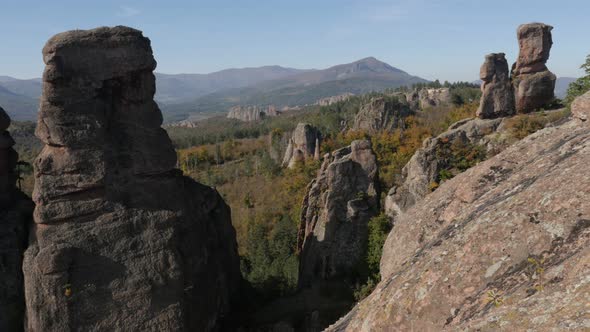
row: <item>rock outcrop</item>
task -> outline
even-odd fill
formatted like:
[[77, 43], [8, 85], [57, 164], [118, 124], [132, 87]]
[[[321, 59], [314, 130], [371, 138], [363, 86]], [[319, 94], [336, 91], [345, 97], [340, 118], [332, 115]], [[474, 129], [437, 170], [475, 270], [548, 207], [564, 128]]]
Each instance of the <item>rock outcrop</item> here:
[[265, 108], [261, 108], [257, 106], [235, 106], [231, 108], [226, 118], [231, 118], [246, 122], [254, 122], [262, 120], [266, 116], [277, 116], [281, 113], [272, 105]]
[[293, 132], [292, 137], [289, 141], [282, 163], [284, 167], [293, 168], [298, 163], [312, 159], [319, 160], [319, 152], [320, 148], [319, 146], [321, 138], [319, 130], [311, 125], [306, 123], [299, 123]]
[[32, 242], [26, 252], [23, 265], [26, 293], [27, 331], [110, 330], [179, 330], [206, 331], [214, 329], [229, 308], [230, 301], [240, 281], [239, 262], [234, 231], [230, 219], [230, 210], [216, 191], [185, 177], [175, 168], [176, 154], [166, 133], [161, 127], [162, 115], [154, 101], [155, 79], [153, 72], [156, 66], [149, 40], [139, 31], [124, 27], [64, 32], [52, 37], [43, 48], [43, 58], [46, 65], [43, 77], [43, 92], [36, 135], [46, 144], [35, 162], [36, 187], [33, 196], [36, 204]]
[[[398, 216], [396, 223], [385, 244], [381, 264], [382, 280], [370, 296], [358, 304], [350, 313], [327, 330], [332, 331], [444, 331], [490, 331], [495, 330], [526, 331], [582, 331], [590, 329], [588, 317], [588, 300], [590, 293], [590, 169], [590, 124], [578, 118], [534, 133], [495, 156], [448, 181], [416, 205]], [[575, 114], [590, 114], [588, 103], [574, 103]]]
[[517, 28], [517, 34], [519, 46], [519, 55], [517, 61], [513, 64], [512, 71], [512, 79], [515, 95], [516, 111], [520, 113], [525, 113], [533, 111], [543, 107], [547, 105], [553, 101], [556, 76], [547, 69], [546, 64], [549, 57], [552, 41], [551, 31], [554, 27], [541, 23], [530, 23], [521, 25]]
[[316, 102], [316, 105], [323, 106], [328, 106], [334, 104], [338, 102], [346, 100], [355, 95], [352, 93], [345, 93], [340, 95], [332, 96], [320, 99]]
[[482, 94], [480, 101], [480, 105], [477, 111], [477, 116], [483, 119], [493, 118], [507, 116], [511, 115], [515, 113], [515, 108], [514, 93], [509, 74], [508, 64], [503, 53], [493, 53], [486, 55], [484, 64], [480, 67], [480, 79], [483, 81], [481, 86]]
[[368, 230], [367, 225], [370, 218], [378, 214], [379, 206], [378, 167], [369, 140], [355, 141], [349, 146], [325, 155], [323, 163], [316, 179], [311, 182], [304, 200], [298, 237], [298, 250], [300, 251], [299, 288], [308, 287], [315, 283], [337, 277], [345, 278], [351, 274], [352, 270], [364, 256]]
[[10, 124], [10, 119], [5, 111], [0, 107], [0, 314], [0, 331], [18, 331], [22, 329], [24, 313], [24, 290], [22, 268], [22, 256], [26, 248], [27, 234], [27, 227], [30, 222], [33, 207], [31, 200], [15, 188], [18, 175], [16, 169], [19, 154], [13, 149], [14, 141], [7, 130]]
[[395, 97], [377, 97], [371, 99], [370, 102], [364, 105], [356, 116], [352, 128], [355, 131], [363, 131], [372, 134], [382, 131], [390, 131], [394, 129], [403, 127], [405, 117], [413, 114], [406, 102], [401, 101]]
[[417, 110], [446, 105], [451, 102], [451, 94], [449, 88], [423, 88], [421, 89], [415, 89], [405, 94], [405, 97], [411, 109], [416, 111]]
[[452, 171], [453, 154], [459, 152], [467, 154], [479, 153], [484, 155], [493, 154], [504, 147], [502, 137], [507, 130], [503, 125], [504, 119], [480, 119], [476, 118], [462, 120], [454, 124], [445, 132], [434, 138], [427, 138], [402, 170], [401, 184], [390, 189], [385, 199], [385, 211], [388, 216], [394, 217], [411, 207], [438, 186], [442, 181], [441, 171], [446, 170]]

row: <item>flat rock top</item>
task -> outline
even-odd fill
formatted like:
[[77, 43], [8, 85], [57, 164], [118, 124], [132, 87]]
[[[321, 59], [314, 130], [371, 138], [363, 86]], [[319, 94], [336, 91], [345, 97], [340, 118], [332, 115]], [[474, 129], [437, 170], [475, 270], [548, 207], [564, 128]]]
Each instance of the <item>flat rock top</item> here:
[[149, 40], [143, 36], [141, 31], [129, 27], [121, 26], [117, 26], [115, 27], [101, 27], [89, 30], [72, 30], [57, 34], [48, 40], [43, 49], [43, 54], [54, 52], [59, 49], [73, 46], [77, 47], [90, 46], [97, 44], [101, 44], [107, 41], [112, 46], [128, 44], [130, 40], [136, 39], [139, 42], [147, 42], [146, 46], [149, 46]]

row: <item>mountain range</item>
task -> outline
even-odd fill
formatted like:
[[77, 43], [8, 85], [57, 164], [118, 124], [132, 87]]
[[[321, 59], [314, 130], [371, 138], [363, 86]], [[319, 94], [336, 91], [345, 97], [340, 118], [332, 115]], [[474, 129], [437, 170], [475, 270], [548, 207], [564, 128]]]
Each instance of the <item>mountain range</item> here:
[[[206, 74], [172, 74], [156, 73], [157, 91], [155, 97], [161, 108], [166, 122], [183, 120], [187, 118], [196, 119], [226, 112], [231, 106], [246, 105], [288, 107], [312, 104], [322, 98], [347, 93], [359, 94], [428, 81], [380, 61], [372, 56], [350, 63], [337, 65], [324, 69], [299, 69], [276, 66], [267, 66], [251, 68], [233, 68]], [[15, 121], [35, 120], [41, 91], [41, 78], [36, 78], [23, 80], [0, 75], [0, 104]], [[555, 93], [562, 99], [569, 84], [576, 79], [566, 77], [557, 79]]]

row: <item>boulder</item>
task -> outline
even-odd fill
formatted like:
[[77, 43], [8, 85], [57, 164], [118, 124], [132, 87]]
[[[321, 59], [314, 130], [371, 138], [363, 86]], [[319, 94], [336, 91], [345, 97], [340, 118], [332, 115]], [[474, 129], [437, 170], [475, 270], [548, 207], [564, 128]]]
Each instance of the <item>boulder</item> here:
[[541, 23], [530, 23], [521, 25], [517, 28], [517, 34], [519, 46], [519, 55], [517, 61], [513, 64], [512, 71], [512, 82], [514, 87], [516, 111], [519, 113], [525, 113], [533, 111], [546, 106], [554, 100], [554, 92], [556, 76], [547, 69], [546, 65], [552, 44], [552, 40], [551, 31], [554, 27]]
[[293, 132], [291, 139], [289, 141], [283, 160], [283, 166], [293, 168], [297, 163], [312, 159], [319, 160], [319, 147], [321, 135], [318, 129], [307, 123], [299, 123]]
[[362, 106], [353, 123], [352, 130], [357, 131], [363, 131], [372, 134], [382, 131], [390, 131], [394, 129], [403, 127], [405, 117], [413, 114], [408, 105], [405, 101], [401, 101], [397, 98], [387, 97], [377, 97], [371, 99], [370, 102]]
[[310, 183], [303, 204], [298, 239], [298, 249], [300, 253], [299, 280], [299, 288], [310, 287], [316, 283], [336, 278], [349, 278], [355, 266], [364, 258], [366, 242], [368, 234], [368, 220], [379, 213], [379, 201], [378, 170], [375, 155], [372, 150], [370, 140], [353, 141], [350, 146], [338, 150], [326, 155], [317, 177]]
[[477, 116], [483, 119], [507, 116], [514, 114], [515, 110], [514, 93], [509, 75], [509, 69], [504, 53], [492, 53], [485, 56], [485, 61], [480, 70], [480, 79], [483, 81], [481, 86], [482, 94], [480, 101], [480, 105], [477, 111]]
[[[590, 328], [588, 320], [588, 297], [590, 289], [590, 166], [590, 130], [578, 120], [572, 120], [536, 132], [493, 157], [446, 182], [416, 205], [400, 214], [392, 231], [385, 242], [381, 264], [382, 279], [373, 292], [326, 331], [584, 331]], [[584, 105], [584, 113], [590, 112]]]
[[155, 91], [155, 62], [149, 40], [139, 30], [120, 27], [70, 31], [53, 36], [43, 48], [43, 59], [46, 65], [43, 77], [43, 91], [36, 134], [45, 145], [34, 164], [36, 181], [33, 197], [36, 204], [32, 240], [25, 254], [23, 266], [26, 293], [27, 331], [102, 330], [213, 330], [230, 309], [230, 303], [240, 281], [240, 275], [235, 232], [231, 224], [229, 208], [215, 190], [195, 182], [175, 169], [176, 155], [168, 135], [161, 127], [162, 115], [153, 98]]

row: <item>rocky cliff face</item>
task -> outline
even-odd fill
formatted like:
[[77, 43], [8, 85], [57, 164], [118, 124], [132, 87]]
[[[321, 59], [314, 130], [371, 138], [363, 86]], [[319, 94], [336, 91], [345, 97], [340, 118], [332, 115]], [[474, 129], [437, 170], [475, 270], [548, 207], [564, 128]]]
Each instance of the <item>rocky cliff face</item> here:
[[[555, 127], [546, 128], [531, 135], [490, 159], [446, 182], [417, 205], [400, 214], [385, 244], [381, 265], [382, 280], [371, 295], [360, 303], [345, 317], [327, 330], [333, 331], [417, 330], [422, 331], [490, 331], [495, 330], [580, 331], [589, 329], [587, 302], [590, 292], [588, 269], [590, 262], [590, 172], [590, 129], [587, 119], [590, 114], [589, 103], [579, 101], [573, 105], [574, 119]], [[582, 99], [587, 101], [590, 97], [588, 92]]]
[[257, 106], [236, 106], [231, 108], [226, 118], [231, 118], [246, 122], [252, 122], [259, 121], [266, 116], [276, 116], [280, 114], [276, 107], [271, 105], [266, 108], [260, 108]]
[[22, 329], [24, 313], [24, 292], [22, 268], [22, 256], [26, 247], [28, 225], [31, 219], [32, 209], [32, 202], [16, 188], [18, 174], [15, 170], [19, 154], [13, 149], [14, 141], [7, 130], [10, 124], [10, 119], [5, 111], [0, 107], [0, 314], [0, 331], [18, 331]]
[[554, 27], [541, 23], [531, 23], [520, 25], [517, 30], [517, 34], [519, 46], [519, 55], [517, 61], [513, 64], [512, 71], [512, 78], [515, 94], [516, 110], [520, 113], [525, 113], [536, 110], [545, 106], [553, 101], [556, 76], [547, 69], [546, 65], [552, 44], [552, 40], [551, 31]]
[[298, 249], [300, 253], [299, 287], [307, 287], [318, 281], [327, 280], [336, 277], [346, 277], [364, 255], [367, 236], [367, 224], [370, 218], [378, 214], [379, 206], [378, 170], [376, 160], [369, 141], [355, 141], [349, 146], [326, 155], [317, 177], [309, 186], [308, 192], [304, 200], [298, 239]]
[[352, 130], [359, 131], [364, 131], [373, 134], [382, 131], [389, 131], [398, 128], [403, 127], [404, 118], [412, 114], [412, 112], [407, 103], [394, 98], [387, 98], [380, 97], [376, 98], [372, 98], [370, 102], [362, 107], [358, 114], [356, 115]]
[[515, 113], [514, 93], [509, 74], [508, 64], [503, 53], [493, 53], [486, 56], [484, 64], [480, 67], [480, 78], [483, 82], [481, 86], [482, 94], [480, 101], [480, 105], [477, 111], [477, 116], [481, 118], [493, 118], [511, 115]]
[[72, 31], [56, 35], [48, 41], [43, 50], [43, 58], [46, 66], [43, 78], [43, 92], [36, 135], [46, 144], [35, 162], [36, 187], [33, 240], [26, 252], [24, 266], [28, 331], [107, 330], [212, 330], [227, 311], [240, 277], [234, 230], [230, 222], [230, 211], [217, 192], [185, 177], [175, 168], [176, 156], [166, 132], [161, 127], [162, 115], [153, 99], [155, 88], [154, 69], [156, 65], [148, 39], [139, 31], [124, 27]]
[[318, 129], [307, 123], [299, 123], [295, 129], [289, 142], [283, 159], [283, 166], [293, 168], [297, 163], [312, 159], [319, 160], [320, 147], [319, 147], [321, 136]]

